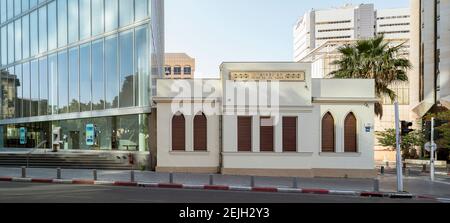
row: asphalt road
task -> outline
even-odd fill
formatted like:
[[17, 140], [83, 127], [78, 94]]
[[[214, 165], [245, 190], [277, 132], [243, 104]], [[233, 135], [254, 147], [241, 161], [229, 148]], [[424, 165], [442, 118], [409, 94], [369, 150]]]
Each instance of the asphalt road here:
[[126, 187], [104, 186], [74, 185], [48, 184], [0, 182], [0, 203], [394, 203], [431, 202], [427, 200], [411, 200], [380, 198], [370, 198], [324, 195], [299, 194], [283, 193], [232, 192], [228, 191], [187, 190], [179, 189], [169, 189]]

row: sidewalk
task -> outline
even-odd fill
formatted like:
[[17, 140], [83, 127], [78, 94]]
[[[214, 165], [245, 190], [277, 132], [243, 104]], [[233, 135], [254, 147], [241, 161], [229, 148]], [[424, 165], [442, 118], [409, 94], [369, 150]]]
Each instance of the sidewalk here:
[[[363, 192], [374, 191], [374, 179], [345, 179], [323, 178], [298, 178], [296, 187], [305, 189], [324, 190], [353, 191]], [[416, 195], [422, 195], [443, 198], [450, 198], [450, 179], [446, 178], [438, 178], [438, 182], [431, 182], [424, 176], [413, 176], [411, 177], [405, 177], [405, 190]], [[264, 188], [293, 188], [294, 184], [293, 178], [271, 177], [255, 177], [255, 187]], [[219, 175], [214, 175], [214, 185], [223, 185], [233, 187], [251, 187], [251, 178], [248, 176], [237, 176]], [[168, 173], [159, 173], [144, 171], [135, 171], [135, 182], [153, 184], [163, 184], [171, 182]], [[173, 183], [177, 184], [192, 185], [209, 185], [209, 174], [185, 174], [177, 173], [173, 175]], [[130, 171], [125, 171], [97, 170], [97, 181], [122, 182], [130, 182]], [[64, 169], [60, 172], [62, 180], [93, 180], [93, 170], [84, 170]], [[43, 179], [56, 179], [56, 169], [27, 169], [26, 178]], [[380, 191], [387, 193], [396, 192], [396, 176], [392, 174], [387, 174], [379, 177], [380, 181]], [[21, 168], [0, 168], [0, 178], [4, 177], [21, 178]]]

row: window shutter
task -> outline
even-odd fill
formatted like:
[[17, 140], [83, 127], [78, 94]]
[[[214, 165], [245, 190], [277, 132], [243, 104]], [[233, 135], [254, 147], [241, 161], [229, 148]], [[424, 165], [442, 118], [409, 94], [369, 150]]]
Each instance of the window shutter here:
[[241, 152], [251, 152], [252, 150], [252, 117], [238, 117], [238, 133], [237, 131], [238, 137], [238, 151]]
[[194, 119], [194, 151], [207, 151], [207, 119], [205, 115], [201, 114], [202, 115], [196, 115]]
[[335, 152], [335, 130], [334, 119], [331, 113], [326, 113], [322, 120], [322, 152]]
[[297, 150], [297, 117], [283, 117], [283, 124], [282, 122], [283, 128], [283, 151], [286, 152], [296, 152]]
[[183, 115], [175, 115], [172, 120], [172, 150], [175, 151], [185, 151], [185, 119]]
[[274, 134], [273, 119], [270, 117], [261, 117], [260, 122], [260, 151], [263, 152], [273, 152], [274, 150]]
[[353, 113], [351, 113], [346, 117], [344, 126], [345, 144], [345, 152], [357, 152], [357, 122], [356, 118]]

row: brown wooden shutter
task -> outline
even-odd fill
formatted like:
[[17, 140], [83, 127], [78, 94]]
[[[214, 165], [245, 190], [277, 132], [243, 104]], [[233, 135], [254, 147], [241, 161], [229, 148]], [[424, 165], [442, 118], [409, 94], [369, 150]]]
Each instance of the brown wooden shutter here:
[[345, 152], [357, 152], [357, 122], [356, 118], [353, 113], [351, 113], [346, 117], [344, 127], [344, 133], [345, 139], [344, 137], [345, 143]]
[[252, 117], [238, 117], [238, 133], [237, 131], [238, 137], [238, 151], [241, 152], [251, 152], [252, 150]]
[[207, 119], [205, 115], [201, 114], [202, 115], [196, 115], [194, 119], [194, 151], [207, 151]]
[[261, 117], [260, 122], [260, 151], [263, 152], [273, 152], [274, 150], [274, 134], [273, 119], [270, 117]]
[[282, 122], [283, 128], [283, 151], [286, 152], [296, 152], [297, 150], [297, 117], [283, 117], [283, 124]]
[[322, 120], [322, 152], [335, 152], [335, 122], [333, 117], [330, 113], [326, 113]]
[[185, 119], [183, 115], [174, 115], [172, 121], [172, 150], [175, 151], [185, 151]]

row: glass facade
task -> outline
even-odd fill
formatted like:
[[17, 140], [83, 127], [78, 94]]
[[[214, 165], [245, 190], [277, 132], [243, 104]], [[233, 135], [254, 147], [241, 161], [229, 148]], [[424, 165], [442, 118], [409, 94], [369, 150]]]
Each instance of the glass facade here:
[[[150, 19], [150, 11], [154, 0], [3, 0], [0, 3], [0, 57], [1, 71], [0, 124], [4, 134], [0, 142], [0, 146], [17, 147], [33, 146], [48, 135], [51, 128], [61, 127], [68, 139], [65, 146], [70, 149], [124, 149], [128, 146], [144, 150], [148, 148], [142, 144], [142, 135], [148, 123], [144, 124], [147, 114], [151, 112], [152, 72], [155, 71], [153, 62], [153, 48], [162, 41], [155, 41], [150, 33], [154, 24]], [[97, 126], [99, 140], [95, 146], [87, 146], [82, 138], [85, 125], [94, 122]], [[27, 126], [31, 144], [14, 146], [17, 142], [18, 128]]]

